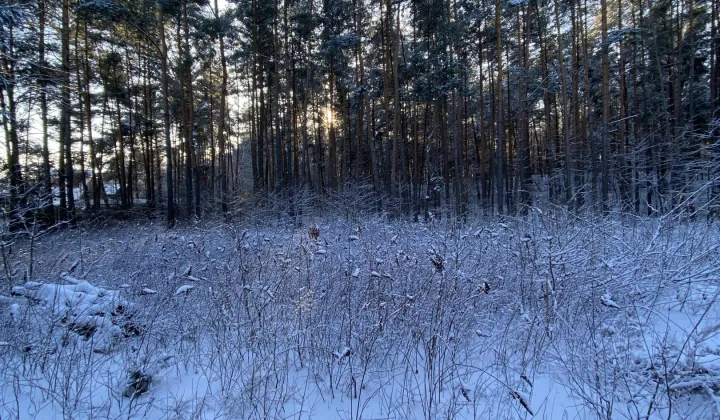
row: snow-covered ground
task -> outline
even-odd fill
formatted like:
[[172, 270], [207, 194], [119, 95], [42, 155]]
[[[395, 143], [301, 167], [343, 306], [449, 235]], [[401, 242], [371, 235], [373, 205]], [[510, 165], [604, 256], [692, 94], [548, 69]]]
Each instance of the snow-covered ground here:
[[[42, 238], [32, 253], [34, 275], [28, 279], [29, 244], [16, 244], [7, 269], [14, 278], [0, 296], [0, 418], [164, 418], [429, 419], [720, 418], [720, 257], [720, 226], [652, 220], [584, 220], [572, 216], [535, 211], [527, 219], [480, 220], [460, 226], [390, 222], [379, 217], [362, 223], [319, 219], [300, 228], [285, 226], [195, 225], [170, 231], [151, 225], [68, 232]], [[317, 223], [318, 239], [310, 230]]]

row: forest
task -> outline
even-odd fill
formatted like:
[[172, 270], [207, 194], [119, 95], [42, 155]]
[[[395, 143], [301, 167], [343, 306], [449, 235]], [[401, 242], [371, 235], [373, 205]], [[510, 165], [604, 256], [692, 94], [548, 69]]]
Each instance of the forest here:
[[365, 209], [414, 219], [475, 214], [525, 214], [534, 205], [558, 205], [571, 210], [610, 214], [661, 215], [674, 211], [713, 216], [717, 213], [718, 167], [716, 110], [718, 106], [718, 2], [713, 0], [634, 0], [630, 1], [542, 0], [425, 0], [413, 1], [313, 0], [207, 2], [178, 0], [86, 1], [6, 1], [0, 8], [0, 94], [5, 144], [3, 200], [11, 229], [33, 219], [67, 221], [108, 208], [161, 214], [172, 224], [177, 218], [209, 218], [280, 200], [289, 208], [343, 196], [362, 197]]
[[720, 420], [720, 68], [719, 0], [0, 0], [0, 170], [0, 419], [345, 419], [547, 419]]

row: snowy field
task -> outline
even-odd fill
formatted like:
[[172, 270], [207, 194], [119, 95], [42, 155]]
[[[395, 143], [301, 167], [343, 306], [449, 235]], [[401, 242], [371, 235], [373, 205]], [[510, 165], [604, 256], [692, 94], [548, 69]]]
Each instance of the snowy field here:
[[379, 218], [358, 223], [318, 219], [299, 228], [289, 226], [195, 225], [169, 230], [151, 225], [64, 232], [13, 245], [2, 270], [14, 278], [0, 293], [0, 418], [41, 419], [127, 418], [170, 419], [587, 419], [707, 419], [720, 418], [720, 225], [672, 220], [589, 220], [534, 211], [527, 219], [477, 220], [462, 226], [392, 222]]

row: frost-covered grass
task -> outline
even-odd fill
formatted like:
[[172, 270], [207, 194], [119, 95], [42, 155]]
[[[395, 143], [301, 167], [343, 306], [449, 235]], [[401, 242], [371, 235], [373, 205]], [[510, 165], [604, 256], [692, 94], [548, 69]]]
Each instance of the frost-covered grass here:
[[33, 279], [21, 279], [29, 264], [29, 243], [17, 243], [9, 256], [15, 296], [7, 285], [0, 299], [0, 418], [406, 418], [548, 418], [720, 418], [720, 307], [717, 302], [720, 291], [720, 227], [699, 223], [664, 222], [656, 220], [585, 220], [570, 215], [534, 212], [527, 219], [477, 220], [458, 227], [443, 223], [421, 224], [369, 219], [360, 223], [319, 219], [302, 227], [204, 224], [168, 230], [151, 225], [68, 232], [44, 237], [35, 243]]

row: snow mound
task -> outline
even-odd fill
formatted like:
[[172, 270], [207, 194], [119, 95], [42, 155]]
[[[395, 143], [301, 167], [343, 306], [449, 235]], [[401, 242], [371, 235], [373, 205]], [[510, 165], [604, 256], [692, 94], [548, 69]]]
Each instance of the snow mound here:
[[12, 287], [12, 296], [23, 298], [10, 305], [10, 313], [15, 323], [29, 322], [33, 317], [23, 316], [31, 309], [47, 312], [45, 319], [52, 319], [60, 327], [75, 334], [75, 336], [91, 343], [92, 350], [98, 353], [109, 353], [120, 338], [139, 334], [139, 328], [131, 321], [132, 315], [129, 311], [130, 303], [120, 297], [120, 291], [101, 288], [83, 280], [78, 280], [63, 274], [63, 279], [72, 284], [28, 282], [21, 286]]

